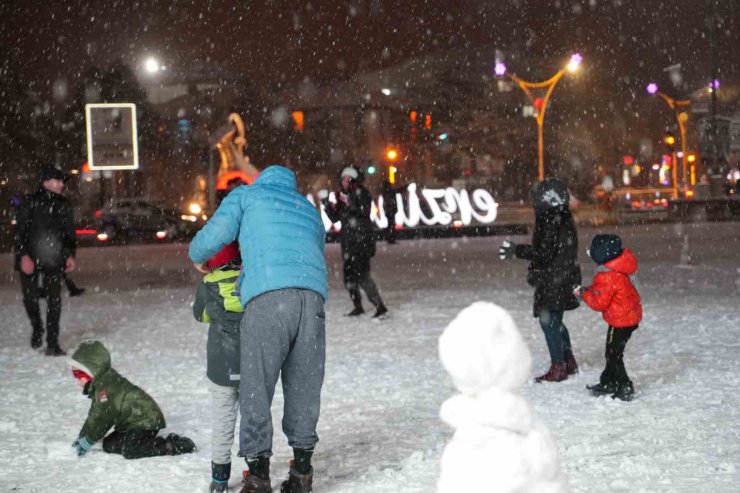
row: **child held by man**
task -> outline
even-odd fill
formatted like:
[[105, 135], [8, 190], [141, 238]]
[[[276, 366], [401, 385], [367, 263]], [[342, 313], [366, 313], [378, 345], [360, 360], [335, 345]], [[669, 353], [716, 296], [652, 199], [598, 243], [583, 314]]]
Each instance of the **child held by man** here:
[[[194, 452], [196, 447], [193, 441], [188, 438], [172, 433], [165, 438], [158, 436], [158, 432], [167, 426], [162, 411], [152, 397], [139, 387], [131, 383], [112, 368], [110, 354], [103, 344], [93, 339], [82, 342], [71, 358], [70, 363], [73, 375], [83, 389], [83, 394], [93, 400], [86, 420], [76, 440], [73, 444], [79, 457], [85, 455], [95, 443], [102, 439], [103, 450], [108, 453], [119, 454], [128, 460], [154, 456], [177, 455]], [[114, 432], [107, 434], [112, 427]]]
[[628, 248], [623, 248], [621, 238], [612, 234], [600, 234], [593, 238], [589, 254], [597, 265], [592, 285], [587, 288], [576, 286], [574, 293], [582, 298], [585, 303], [594, 310], [601, 312], [608, 325], [606, 344], [606, 366], [600, 377], [600, 383], [586, 387], [595, 395], [604, 395], [611, 394], [613, 399], [630, 400], [634, 397], [634, 387], [626, 372], [623, 359], [624, 352], [627, 342], [642, 320], [642, 309], [640, 296], [631, 279], [637, 268], [637, 261], [633, 253]]
[[231, 471], [231, 450], [233, 443], [238, 412], [240, 373], [240, 324], [243, 312], [236, 286], [241, 267], [238, 242], [228, 245], [206, 262], [206, 266], [211, 270], [198, 285], [193, 310], [194, 317], [198, 322], [210, 323], [207, 344], [207, 376], [210, 381], [209, 389], [211, 397], [212, 417], [212, 452], [210, 493], [219, 493], [228, 491], [228, 482]]

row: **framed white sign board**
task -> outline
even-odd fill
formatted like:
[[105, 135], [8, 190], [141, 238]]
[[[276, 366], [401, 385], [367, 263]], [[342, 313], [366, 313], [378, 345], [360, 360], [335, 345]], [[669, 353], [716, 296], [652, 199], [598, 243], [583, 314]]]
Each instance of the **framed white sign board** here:
[[132, 103], [101, 103], [85, 105], [86, 119], [88, 162], [91, 170], [133, 170], [139, 168], [137, 127], [136, 122], [136, 106]]

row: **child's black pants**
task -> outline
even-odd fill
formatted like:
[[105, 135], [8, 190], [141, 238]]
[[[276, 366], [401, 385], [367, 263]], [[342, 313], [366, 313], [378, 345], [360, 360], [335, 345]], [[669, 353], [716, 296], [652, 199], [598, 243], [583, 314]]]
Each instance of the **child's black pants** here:
[[106, 436], [103, 441], [103, 450], [108, 453], [119, 454], [128, 459], [134, 459], [157, 456], [167, 455], [171, 455], [165, 439], [161, 437], [157, 436], [159, 430], [130, 430], [125, 432], [115, 431]]
[[631, 327], [617, 328], [609, 325], [607, 334], [605, 358], [606, 356], [606, 366], [600, 377], [600, 384], [607, 386], [615, 385], [619, 387], [632, 383], [628, 376], [624, 365], [623, 358], [625, 347], [632, 334], [638, 327], [637, 325]]

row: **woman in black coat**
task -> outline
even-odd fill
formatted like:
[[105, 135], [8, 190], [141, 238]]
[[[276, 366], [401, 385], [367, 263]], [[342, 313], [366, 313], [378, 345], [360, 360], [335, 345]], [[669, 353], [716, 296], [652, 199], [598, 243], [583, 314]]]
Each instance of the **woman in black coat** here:
[[550, 178], [534, 186], [532, 193], [533, 204], [535, 209], [535, 225], [531, 245], [518, 245], [505, 241], [499, 251], [501, 259], [518, 258], [530, 261], [527, 279], [528, 285], [535, 287], [533, 314], [538, 318], [546, 339], [551, 359], [551, 368], [543, 375], [536, 378], [536, 382], [547, 381], [561, 381], [567, 379], [568, 375], [578, 373], [577, 364], [572, 351], [568, 330], [562, 322], [564, 311], [576, 309], [580, 303], [573, 293], [573, 287], [581, 283], [581, 270], [577, 259], [578, 241], [574, 220], [569, 208], [569, 195], [566, 186], [557, 178]]

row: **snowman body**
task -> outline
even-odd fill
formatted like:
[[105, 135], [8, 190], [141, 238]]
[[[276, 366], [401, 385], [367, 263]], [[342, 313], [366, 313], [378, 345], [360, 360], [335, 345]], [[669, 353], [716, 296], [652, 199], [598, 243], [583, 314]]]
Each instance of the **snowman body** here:
[[529, 405], [517, 390], [528, 380], [531, 368], [531, 356], [512, 319], [506, 311], [491, 303], [478, 302], [463, 310], [447, 328], [440, 339], [440, 356], [456, 387], [462, 392], [445, 401], [440, 411], [441, 419], [456, 430], [453, 437], [445, 449], [441, 459], [438, 493], [478, 492], [523, 493], [566, 493], [571, 491], [566, 478], [560, 470], [557, 445], [545, 426], [533, 413]]

